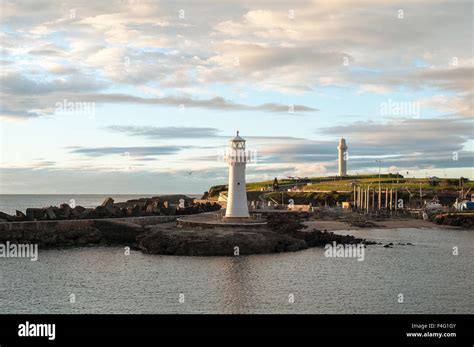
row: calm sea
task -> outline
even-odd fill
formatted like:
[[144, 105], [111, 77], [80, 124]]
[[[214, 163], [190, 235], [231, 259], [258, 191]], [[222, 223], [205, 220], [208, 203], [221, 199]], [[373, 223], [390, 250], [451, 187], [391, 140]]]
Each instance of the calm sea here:
[[[396, 313], [474, 313], [474, 232], [461, 230], [419, 229], [376, 229], [341, 232], [383, 242], [412, 242], [413, 246], [396, 245], [392, 249], [378, 245], [368, 246], [364, 261], [358, 261], [354, 258], [325, 258], [324, 249], [315, 248], [293, 253], [231, 257], [191, 257], [146, 255], [137, 250], [126, 256], [123, 247], [89, 247], [54, 250], [40, 250], [38, 261], [33, 262], [27, 259], [0, 258], [0, 309], [2, 313]], [[458, 255], [453, 255], [453, 247], [458, 247]], [[69, 302], [73, 294], [75, 303]]]
[[[63, 203], [71, 204], [73, 200], [76, 206], [79, 205], [85, 207], [95, 207], [100, 204], [108, 197], [112, 197], [117, 202], [123, 202], [132, 199], [147, 197], [157, 196], [161, 194], [152, 194], [148, 195], [142, 194], [129, 195], [121, 194], [113, 194], [109, 195], [103, 194], [17, 194], [0, 194], [0, 211], [11, 214], [15, 214], [15, 210], [19, 210], [25, 212], [26, 208], [33, 207], [37, 208], [53, 206], [58, 206]], [[191, 194], [186, 194], [190, 197], [198, 198], [201, 195]]]

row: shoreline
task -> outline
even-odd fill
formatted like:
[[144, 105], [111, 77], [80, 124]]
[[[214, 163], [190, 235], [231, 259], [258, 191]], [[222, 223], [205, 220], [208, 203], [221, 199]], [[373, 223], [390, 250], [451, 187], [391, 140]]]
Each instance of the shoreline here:
[[409, 229], [407, 228], [424, 229], [428, 228], [435, 229], [465, 230], [464, 228], [455, 226], [443, 225], [439, 225], [432, 222], [419, 219], [411, 219], [407, 218], [399, 219], [394, 219], [392, 216], [392, 219], [380, 220], [369, 220], [377, 226], [363, 227], [351, 226], [349, 221], [337, 220], [317, 220], [305, 221], [304, 224], [308, 226], [309, 229], [315, 228], [320, 230], [335, 231], [359, 230], [388, 229]]

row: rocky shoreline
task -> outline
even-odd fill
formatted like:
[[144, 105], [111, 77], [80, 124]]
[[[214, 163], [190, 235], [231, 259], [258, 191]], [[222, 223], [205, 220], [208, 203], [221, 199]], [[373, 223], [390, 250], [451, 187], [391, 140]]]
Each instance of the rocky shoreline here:
[[197, 229], [177, 228], [173, 226], [158, 225], [148, 228], [149, 232], [137, 238], [137, 247], [145, 253], [152, 254], [199, 256], [228, 256], [288, 252], [292, 252], [314, 247], [323, 247], [327, 244], [334, 242], [346, 244], [362, 243], [366, 245], [375, 243], [347, 235], [340, 235], [318, 230], [304, 231], [290, 234], [280, 233], [267, 229], [257, 228], [253, 229], [225, 228], [207, 228]]
[[86, 208], [82, 206], [72, 206], [68, 204], [62, 204], [58, 207], [54, 206], [39, 208], [27, 208], [25, 212], [17, 210], [15, 215], [10, 215], [0, 211], [0, 222], [42, 221], [51, 220], [103, 219], [106, 218], [118, 218], [148, 216], [161, 216], [184, 215], [196, 214], [205, 212], [216, 211], [222, 207], [218, 204], [209, 202], [203, 203], [195, 203], [193, 199], [185, 195], [166, 195], [147, 198], [134, 199], [123, 202], [116, 202], [110, 197], [105, 199], [102, 204], [93, 208]]
[[[27, 243], [38, 244], [42, 249], [94, 245], [121, 245], [140, 250], [148, 254], [178, 255], [195, 256], [227, 256], [287, 252], [292, 252], [313, 247], [323, 247], [327, 244], [334, 242], [346, 244], [362, 243], [366, 245], [374, 243], [366, 240], [313, 229], [308, 231], [298, 218], [286, 215], [278, 217], [267, 227], [253, 227], [247, 228], [231, 227], [189, 227], [183, 226], [167, 217], [143, 217], [135, 219], [104, 219], [77, 221], [54, 221], [7, 223], [0, 223], [0, 243], [23, 244]], [[19, 224], [9, 229], [2, 227], [8, 224]]]
[[4, 243], [8, 241], [12, 244], [37, 244], [42, 248], [57, 248], [70, 246], [101, 245], [133, 245], [137, 237], [145, 232], [144, 226], [137, 224], [124, 221], [108, 220], [90, 220], [70, 227], [66, 227], [58, 222], [50, 222], [45, 227], [40, 230], [34, 227], [24, 227], [20, 229], [16, 228], [11, 230], [0, 230], [0, 243]]

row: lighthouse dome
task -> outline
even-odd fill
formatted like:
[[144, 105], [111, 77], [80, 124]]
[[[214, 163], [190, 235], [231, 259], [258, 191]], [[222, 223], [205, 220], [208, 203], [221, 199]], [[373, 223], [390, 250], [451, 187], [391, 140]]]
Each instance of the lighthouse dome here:
[[236, 142], [245, 142], [246, 140], [239, 136], [239, 131], [237, 131], [236, 136], [229, 141]]

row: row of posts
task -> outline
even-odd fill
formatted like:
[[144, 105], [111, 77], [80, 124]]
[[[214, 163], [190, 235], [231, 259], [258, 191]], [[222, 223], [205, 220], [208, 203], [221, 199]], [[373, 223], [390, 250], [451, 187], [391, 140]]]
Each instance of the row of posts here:
[[385, 189], [377, 188], [379, 189], [369, 187], [365, 188], [358, 186], [354, 187], [353, 196], [353, 206], [358, 210], [364, 211], [366, 212], [383, 209], [396, 212], [398, 209], [398, 191], [393, 189]]
[[270, 209], [278, 205], [274, 202], [270, 201], [265, 202], [261, 201], [253, 200], [252, 201], [248, 201], [248, 205], [250, 209], [254, 210], [255, 209], [266, 209], [266, 208]]

